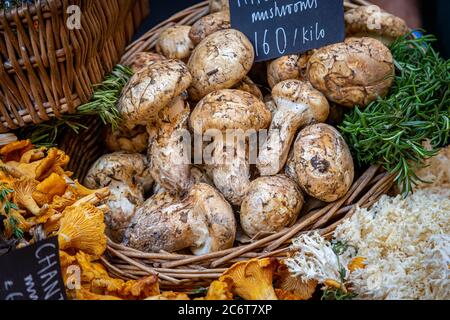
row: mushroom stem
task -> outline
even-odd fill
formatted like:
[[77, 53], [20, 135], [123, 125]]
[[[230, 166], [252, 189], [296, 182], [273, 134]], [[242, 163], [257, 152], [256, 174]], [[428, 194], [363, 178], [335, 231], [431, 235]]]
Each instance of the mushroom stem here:
[[250, 165], [246, 155], [247, 145], [245, 141], [230, 141], [227, 137], [223, 137], [223, 140], [216, 140], [214, 143], [214, 148], [213, 161], [211, 173], [214, 184], [229, 202], [234, 205], [240, 205], [250, 182]]
[[191, 174], [190, 135], [187, 130], [187, 126], [190, 113], [190, 109], [188, 105], [182, 97], [177, 97], [164, 111], [163, 117], [167, 119], [168, 122], [161, 121], [161, 125], [157, 137], [149, 147], [149, 152], [150, 172], [154, 180], [167, 191], [177, 194], [183, 194], [192, 186], [193, 182]]
[[280, 83], [273, 88], [273, 99], [278, 109], [274, 113], [268, 136], [259, 154], [257, 166], [262, 176], [269, 176], [278, 174], [286, 163], [290, 149], [297, 131], [301, 128], [312, 123], [326, 121], [329, 114], [329, 105], [324, 95], [314, 89], [310, 83], [297, 80], [288, 80]]

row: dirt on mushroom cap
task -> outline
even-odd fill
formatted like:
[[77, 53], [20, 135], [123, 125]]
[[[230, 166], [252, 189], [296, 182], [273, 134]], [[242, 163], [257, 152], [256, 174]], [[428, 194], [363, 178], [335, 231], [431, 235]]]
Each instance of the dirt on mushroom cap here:
[[387, 95], [393, 83], [395, 72], [392, 55], [389, 49], [379, 41], [371, 38], [347, 38], [345, 42], [332, 45], [317, 50], [310, 59], [308, 63], [308, 78], [312, 85], [326, 95], [328, 99], [332, 101], [347, 107], [352, 107], [356, 106], [365, 107], [380, 96], [383, 97]]
[[344, 196], [348, 191], [353, 183], [354, 175], [354, 163], [348, 146], [337, 130], [330, 126], [325, 124], [318, 124], [307, 127], [301, 131], [294, 145], [294, 157], [295, 165], [298, 181], [303, 190], [313, 197], [326, 202], [332, 202]]
[[189, 94], [192, 100], [198, 101], [206, 95], [216, 90], [231, 88], [245, 77], [252, 67], [254, 60], [254, 50], [251, 43], [244, 34], [239, 31], [233, 29], [217, 31], [205, 38], [194, 50], [188, 63], [188, 67], [193, 77], [192, 85], [189, 89]]

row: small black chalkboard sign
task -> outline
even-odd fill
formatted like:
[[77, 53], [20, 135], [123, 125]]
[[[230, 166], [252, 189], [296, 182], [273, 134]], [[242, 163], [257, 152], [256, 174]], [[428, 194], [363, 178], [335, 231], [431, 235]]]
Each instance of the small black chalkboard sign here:
[[285, 55], [302, 53], [312, 49], [343, 41], [345, 37], [344, 10], [343, 0], [230, 0], [231, 22], [232, 28], [239, 30], [249, 38], [255, 49], [255, 62], [274, 59]]
[[0, 300], [66, 300], [64, 284], [62, 279], [59, 256], [59, 249], [57, 237], [53, 237], [0, 257]]

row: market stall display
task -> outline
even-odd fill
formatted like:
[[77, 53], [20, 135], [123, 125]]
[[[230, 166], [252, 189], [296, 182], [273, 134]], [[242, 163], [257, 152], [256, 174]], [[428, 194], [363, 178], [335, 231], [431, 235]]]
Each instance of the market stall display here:
[[[307, 300], [318, 295], [325, 299], [448, 299], [449, 214], [448, 169], [449, 111], [450, 62], [443, 59], [430, 47], [431, 36], [414, 37], [401, 19], [359, 1], [345, 2], [347, 37], [344, 42], [262, 63], [254, 63], [254, 48], [244, 34], [231, 28], [226, 1], [209, 1], [185, 10], [149, 32], [129, 47], [121, 63], [97, 90], [91, 102], [79, 110], [100, 110], [101, 120], [89, 119], [89, 129], [72, 134], [66, 129], [59, 148], [69, 147], [70, 156], [56, 148], [36, 147], [31, 142], [44, 143], [52, 134], [27, 135], [33, 140], [11, 142], [6, 135], [0, 153], [5, 191], [1, 194], [4, 205], [4, 235], [0, 242], [9, 250], [53, 235], [58, 237], [63, 269], [75, 264], [82, 269], [82, 289], [67, 289], [69, 297], [76, 299], [140, 299], [159, 300], [186, 299]], [[78, 114], [64, 124], [77, 127]], [[87, 141], [83, 156], [76, 146]], [[252, 133], [268, 133], [254, 141]], [[377, 27], [369, 22], [376, 18], [381, 22]], [[72, 152], [76, 160], [68, 165]]]

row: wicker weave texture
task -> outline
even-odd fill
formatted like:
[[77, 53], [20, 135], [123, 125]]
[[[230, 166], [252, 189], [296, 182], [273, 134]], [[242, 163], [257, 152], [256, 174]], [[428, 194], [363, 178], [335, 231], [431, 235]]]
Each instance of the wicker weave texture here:
[[[9, 10], [0, 10], [0, 132], [4, 132], [31, 124], [37, 124], [66, 113], [74, 112], [78, 106], [88, 101], [93, 91], [93, 85], [101, 82], [105, 74], [109, 72], [120, 59], [136, 28], [148, 12], [147, 0], [109, 0], [105, 1], [87, 0], [38, 0], [35, 4], [22, 6]], [[81, 28], [70, 30], [66, 25], [73, 12], [67, 9], [74, 4], [81, 9]]]

